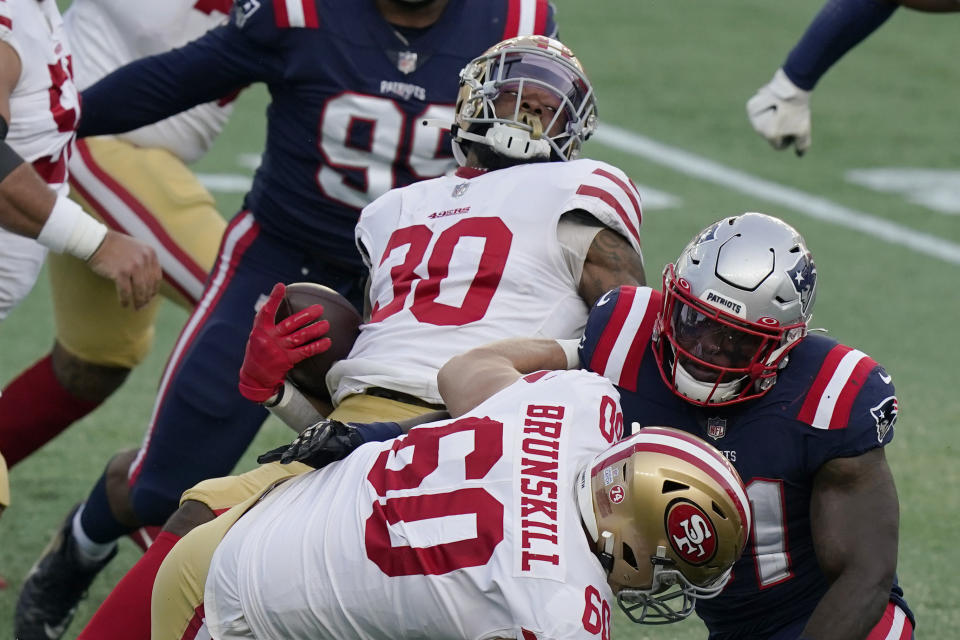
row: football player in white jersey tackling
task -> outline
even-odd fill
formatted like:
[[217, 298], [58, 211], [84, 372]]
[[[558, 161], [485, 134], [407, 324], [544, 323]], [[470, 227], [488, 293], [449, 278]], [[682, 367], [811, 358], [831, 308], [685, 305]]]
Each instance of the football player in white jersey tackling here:
[[95, 273], [114, 281], [121, 304], [142, 307], [155, 294], [160, 277], [155, 253], [138, 241], [108, 230], [66, 199], [67, 161], [79, 114], [79, 101], [73, 81], [69, 49], [62, 32], [62, 21], [54, 0], [4, 0], [0, 5], [0, 321], [31, 290], [48, 249], [84, 260]]
[[[285, 482], [190, 533], [172, 553], [192, 548], [194, 540], [220, 535], [224, 521], [234, 523], [216, 548], [205, 590], [205, 627], [218, 640], [249, 638], [365, 638], [550, 639], [610, 637], [614, 598], [639, 622], [666, 622], [688, 616], [696, 599], [719, 593], [749, 536], [750, 505], [736, 472], [718, 451], [699, 439], [672, 429], [649, 428], [617, 444], [624, 428], [616, 389], [607, 380], [585, 371], [541, 372], [523, 376], [504, 358], [480, 348], [451, 360], [439, 373], [440, 393], [455, 418], [417, 427], [393, 441], [363, 445], [344, 460]], [[168, 614], [164, 602], [179, 595], [164, 593], [159, 581], [154, 597], [154, 618]]]
[[[471, 63], [462, 74], [455, 151], [463, 166], [457, 173], [389, 192], [364, 210], [356, 230], [357, 242], [370, 270], [369, 318], [349, 358], [334, 369], [328, 379], [337, 410], [331, 416], [346, 421], [396, 420], [443, 408], [436, 384], [436, 371], [450, 356], [491, 340], [532, 331], [555, 338], [573, 338], [582, 330], [590, 304], [613, 285], [645, 282], [638, 234], [641, 218], [639, 195], [629, 178], [618, 169], [602, 162], [576, 158], [581, 144], [596, 127], [595, 102], [590, 83], [572, 52], [557, 41], [537, 37], [505, 41]], [[297, 358], [289, 357], [297, 347], [275, 331], [274, 313], [284, 292], [277, 286], [257, 317], [240, 377], [241, 390], [250, 401], [278, 403], [286, 411], [299, 394], [282, 380]], [[188, 491], [167, 532], [181, 535], [194, 524], [239, 503], [280, 477], [307, 470], [306, 465], [267, 465], [242, 476], [205, 482]], [[132, 593], [136, 572], [156, 561], [142, 590], [148, 595], [161, 551], [150, 550], [114, 593]], [[295, 415], [297, 429], [313, 423], [320, 415]]]

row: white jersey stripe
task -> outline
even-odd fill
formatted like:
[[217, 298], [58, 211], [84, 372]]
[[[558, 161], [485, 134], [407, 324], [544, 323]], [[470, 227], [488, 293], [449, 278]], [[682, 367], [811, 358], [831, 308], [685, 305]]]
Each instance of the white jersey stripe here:
[[518, 35], [530, 35], [534, 33], [536, 14], [536, 10], [537, 0], [521, 0], [520, 5], [520, 14], [518, 30]]
[[285, 0], [287, 14], [290, 27], [306, 27], [306, 21], [303, 4], [304, 0]]
[[894, 616], [889, 633], [885, 636], [884, 640], [899, 640], [903, 632], [904, 626], [906, 622], [906, 616], [903, 610], [898, 605], [894, 605]]
[[173, 374], [177, 369], [184, 352], [191, 343], [202, 321], [207, 317], [212, 303], [218, 298], [224, 285], [234, 252], [239, 241], [248, 233], [255, 223], [252, 213], [244, 211], [241, 218], [229, 227], [223, 241], [223, 247], [210, 284], [194, 310], [176, 343], [165, 368], [157, 393], [155, 404], [152, 410], [147, 431], [139, 451], [130, 468], [130, 474], [136, 473], [148, 448], [159, 409], [164, 400]]
[[625, 360], [629, 354], [634, 337], [639, 331], [646, 314], [652, 290], [646, 287], [637, 289], [627, 316], [619, 332], [606, 364], [603, 375], [611, 380], [621, 381], [624, 369]]
[[822, 394], [814, 417], [811, 423], [813, 427], [820, 429], [828, 429], [838, 400], [857, 364], [862, 359], [868, 357], [864, 352], [853, 349], [842, 358]]

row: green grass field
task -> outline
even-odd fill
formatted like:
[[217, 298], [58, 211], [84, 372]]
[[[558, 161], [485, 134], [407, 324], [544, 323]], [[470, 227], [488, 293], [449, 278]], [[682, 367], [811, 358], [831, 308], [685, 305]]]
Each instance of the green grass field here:
[[[960, 522], [957, 455], [960, 396], [953, 387], [960, 347], [955, 333], [960, 317], [960, 125], [956, 116], [960, 98], [960, 15], [923, 15], [902, 10], [827, 75], [813, 96], [814, 144], [806, 157], [775, 152], [749, 128], [743, 103], [773, 73], [820, 5], [821, 1], [704, 0], [556, 0], [563, 38], [579, 55], [598, 90], [602, 130], [584, 153], [622, 167], [648, 196], [642, 233], [651, 281], [694, 233], [718, 217], [754, 209], [781, 216], [804, 234], [816, 258], [820, 279], [815, 325], [860, 348], [885, 365], [897, 384], [902, 416], [888, 455], [897, 481], [901, 504], [900, 577], [924, 638], [953, 638], [960, 623], [960, 589], [953, 573], [960, 559], [955, 538]], [[167, 304], [160, 315], [154, 351], [111, 401], [11, 472], [14, 502], [0, 521], [0, 571], [12, 585], [0, 594], [0, 634], [10, 634], [15, 597], [21, 580], [71, 505], [85, 496], [112, 451], [139, 445], [162, 365], [186, 313]], [[0, 328], [0, 385], [49, 350], [53, 336], [48, 284], [42, 278], [33, 293]], [[196, 170], [205, 174], [251, 174], [241, 155], [260, 152], [266, 92], [256, 89], [245, 93], [227, 130]], [[847, 180], [848, 171], [886, 168], [939, 170], [943, 181], [907, 192], [893, 176], [881, 179], [882, 192]], [[123, 540], [120, 555], [95, 584], [68, 635], [73, 638], [111, 587], [138, 555], [132, 544]], [[706, 636], [698, 619], [664, 628], [635, 627], [619, 616], [615, 639], [701, 638]], [[290, 438], [284, 427], [269, 421], [240, 468], [251, 468], [255, 454]], [[216, 192], [219, 208], [229, 218], [240, 205], [240, 193]], [[934, 205], [917, 204], [910, 196], [940, 194]]]

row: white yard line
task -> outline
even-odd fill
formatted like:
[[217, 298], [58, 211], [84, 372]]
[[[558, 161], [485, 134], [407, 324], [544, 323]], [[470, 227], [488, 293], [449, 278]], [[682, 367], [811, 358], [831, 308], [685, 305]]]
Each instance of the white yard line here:
[[848, 228], [953, 264], [960, 265], [960, 245], [833, 202], [817, 195], [768, 181], [618, 127], [604, 123], [593, 139], [611, 148], [640, 157], [682, 173], [787, 207], [794, 211], [829, 223]]

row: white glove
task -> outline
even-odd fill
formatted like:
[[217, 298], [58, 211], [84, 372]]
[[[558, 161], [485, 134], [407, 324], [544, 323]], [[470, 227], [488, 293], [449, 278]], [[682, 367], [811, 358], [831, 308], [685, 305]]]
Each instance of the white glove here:
[[778, 69], [769, 83], [760, 88], [757, 92], [746, 104], [747, 115], [754, 129], [776, 149], [781, 150], [793, 145], [798, 156], [802, 155], [810, 147], [812, 135], [811, 130], [811, 118], [809, 104], [810, 92], [799, 88], [786, 76], [782, 69]]

